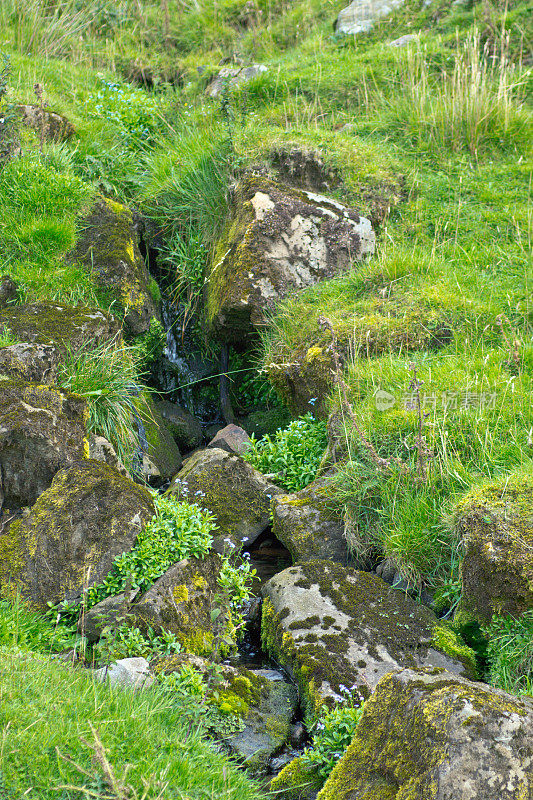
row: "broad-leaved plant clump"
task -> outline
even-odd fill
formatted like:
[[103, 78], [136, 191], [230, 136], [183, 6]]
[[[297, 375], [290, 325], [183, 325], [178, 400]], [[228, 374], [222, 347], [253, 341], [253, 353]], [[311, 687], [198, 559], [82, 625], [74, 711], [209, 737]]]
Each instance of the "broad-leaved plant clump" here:
[[274, 436], [266, 435], [258, 441], [253, 437], [249, 448], [243, 456], [257, 469], [263, 473], [272, 475], [275, 482], [289, 491], [296, 492], [306, 487], [315, 478], [327, 444], [326, 422], [318, 421], [309, 413], [291, 422], [285, 429], [277, 431]]

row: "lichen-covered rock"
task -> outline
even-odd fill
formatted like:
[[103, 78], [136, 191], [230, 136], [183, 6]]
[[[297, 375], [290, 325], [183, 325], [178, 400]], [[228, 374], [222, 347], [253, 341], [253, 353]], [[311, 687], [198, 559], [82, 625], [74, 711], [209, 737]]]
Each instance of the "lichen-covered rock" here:
[[322, 560], [308, 562], [287, 569], [273, 577], [263, 588], [262, 638], [264, 649], [290, 672], [299, 685], [308, 718], [312, 718], [322, 704], [333, 705], [341, 699], [341, 685], [356, 688], [362, 696], [368, 696], [383, 676], [392, 670], [403, 667], [438, 666], [457, 674], [471, 676], [475, 674], [475, 660], [473, 652], [461, 642], [451, 629], [443, 626], [429, 609], [418, 604], [408, 596], [390, 587], [374, 574], [356, 571], [331, 562]]
[[163, 400], [155, 403], [157, 408], [180, 450], [187, 452], [201, 445], [203, 440], [203, 436], [202, 425], [198, 418], [194, 416], [177, 404]]
[[134, 483], [106, 464], [87, 459], [57, 473], [49, 489], [42, 493], [28, 515], [14, 522], [0, 534], [0, 592], [2, 596], [13, 597], [17, 591], [35, 608], [46, 609], [49, 601], [53, 603], [80, 595], [83, 587], [100, 583], [109, 572], [116, 556], [131, 549], [138, 534], [153, 516], [155, 510], [152, 498], [148, 490]]
[[5, 506], [15, 508], [32, 505], [40, 494], [49, 487], [55, 474], [62, 468], [69, 467], [85, 456], [87, 443], [85, 426], [87, 413], [85, 400], [77, 396], [51, 386], [10, 379], [0, 376], [0, 469]]
[[318, 792], [323, 785], [323, 781], [320, 777], [317, 769], [310, 765], [305, 764], [301, 758], [297, 757], [290, 761], [270, 783], [270, 789], [276, 798], [280, 800], [316, 800]]
[[113, 297], [119, 309], [123, 312], [126, 332], [132, 335], [137, 335], [145, 332], [149, 329], [151, 318], [159, 318], [158, 307], [150, 292], [151, 280], [138, 246], [138, 235], [130, 209], [112, 200], [100, 198], [96, 202], [89, 213], [81, 222], [81, 232], [76, 245], [70, 256], [72, 260], [80, 262], [90, 273], [98, 286]]
[[[298, 695], [294, 686], [285, 681], [280, 673], [272, 680], [273, 670], [254, 670], [251, 675], [266, 678], [257, 704], [249, 703], [249, 709], [244, 719], [245, 725], [244, 729], [230, 738], [227, 742], [230, 751], [243, 761], [248, 771], [255, 775], [261, 775], [266, 773], [270, 758], [289, 740], [291, 731], [291, 722], [298, 704]], [[238, 685], [238, 679], [232, 685]]]
[[372, 29], [375, 21], [384, 16], [388, 16], [393, 10], [403, 5], [406, 0], [352, 0], [351, 4], [340, 11], [335, 24], [335, 31], [337, 34], [352, 35], [356, 35], [360, 33], [366, 33]]
[[482, 623], [489, 622], [493, 614], [509, 613], [516, 616], [533, 606], [533, 476], [524, 475], [507, 477], [484, 485], [469, 492], [457, 505], [454, 512], [456, 529], [462, 540], [465, 550], [462, 565], [462, 596], [459, 615], [467, 615]]
[[39, 135], [43, 132], [45, 140], [51, 142], [60, 143], [69, 139], [75, 132], [75, 127], [67, 118], [55, 112], [44, 109], [42, 111], [39, 106], [29, 104], [17, 106], [17, 109], [20, 115], [22, 123], [36, 131]]
[[89, 458], [94, 460], [103, 462], [111, 466], [122, 474], [131, 477], [124, 466], [120, 461], [116, 453], [114, 446], [104, 437], [92, 434], [89, 438]]
[[385, 676], [367, 702], [353, 741], [318, 796], [319, 800], [448, 800], [533, 800], [533, 704], [529, 698], [517, 698], [479, 683], [473, 683], [440, 670], [405, 670]]
[[347, 270], [353, 261], [373, 252], [375, 237], [369, 221], [336, 201], [323, 196], [285, 186], [263, 177], [248, 175], [242, 181], [236, 191], [232, 217], [215, 250], [212, 266], [206, 287], [207, 319], [213, 332], [221, 341], [241, 342], [243, 338], [264, 325], [266, 314], [278, 300], [293, 291], [304, 288]]
[[184, 462], [184, 466], [172, 481], [169, 491], [180, 496], [185, 496], [192, 502], [196, 502], [214, 515], [222, 538], [229, 538], [237, 545], [246, 542], [251, 545], [270, 523], [270, 505], [272, 497], [283, 492], [280, 488], [272, 484], [259, 472], [239, 456], [216, 448], [211, 448], [197, 452]]
[[329, 396], [333, 387], [334, 361], [331, 351], [327, 347], [316, 345], [309, 347], [305, 346], [290, 354], [290, 358], [276, 360], [264, 365], [265, 373], [279, 395], [294, 414], [302, 415], [311, 411], [317, 418], [323, 418], [327, 415]]
[[0, 374], [16, 379], [30, 382], [54, 384], [57, 374], [57, 368], [60, 358], [60, 352], [54, 347], [40, 344], [18, 343], [0, 349]]
[[127, 617], [127, 613], [130, 605], [138, 594], [139, 590], [133, 590], [126, 595], [124, 592], [107, 597], [81, 614], [78, 623], [78, 629], [80, 633], [84, 635], [89, 643], [95, 642], [101, 637], [102, 633], [106, 627], [113, 629], [117, 627], [120, 621], [125, 621]]
[[101, 682], [107, 682], [112, 686], [118, 686], [125, 688], [137, 690], [142, 689], [146, 689], [153, 685], [155, 678], [150, 672], [148, 661], [142, 657], [134, 657], [119, 660], [92, 672], [93, 676], [96, 681]]
[[202, 559], [194, 558], [181, 560], [168, 569], [140, 599], [131, 606], [127, 618], [143, 629], [149, 627], [156, 631], [169, 631], [174, 634], [186, 652], [201, 655], [208, 655], [212, 651], [214, 637], [221, 627], [227, 626], [228, 622], [223, 613], [213, 621], [211, 614], [212, 608], [219, 607], [214, 597], [219, 591], [217, 580], [221, 567], [221, 559], [216, 553]]
[[8, 306], [0, 309], [0, 327], [4, 327], [20, 342], [54, 346], [63, 352], [67, 347], [73, 352], [89, 345], [93, 348], [119, 337], [120, 326], [114, 318], [102, 310], [77, 306], [73, 307], [60, 303], [45, 302], [33, 304]]
[[264, 73], [269, 69], [263, 64], [251, 64], [253, 65], [238, 67], [223, 67], [216, 78], [211, 82], [206, 91], [209, 96], [215, 98], [219, 96], [224, 90], [226, 86], [235, 88], [242, 84], [247, 83], [251, 80]]
[[344, 525], [341, 515], [331, 508], [331, 497], [328, 491], [328, 480], [323, 478], [315, 481], [304, 489], [294, 494], [276, 496], [272, 502], [272, 532], [289, 550], [294, 562], [302, 562], [320, 559], [329, 560], [345, 564], [348, 560], [347, 542], [344, 533]]
[[139, 412], [137, 423], [140, 429], [140, 444], [142, 452], [142, 462], [140, 470], [145, 479], [151, 484], [156, 486], [173, 477], [178, 471], [182, 465], [182, 459], [180, 451], [157, 406], [148, 392], [144, 392], [138, 404]]
[[298, 143], [288, 143], [277, 145], [270, 151], [269, 158], [277, 174], [279, 180], [302, 189], [306, 189], [311, 191], [330, 192], [340, 184], [342, 179], [338, 168], [327, 161], [323, 152], [302, 147]]

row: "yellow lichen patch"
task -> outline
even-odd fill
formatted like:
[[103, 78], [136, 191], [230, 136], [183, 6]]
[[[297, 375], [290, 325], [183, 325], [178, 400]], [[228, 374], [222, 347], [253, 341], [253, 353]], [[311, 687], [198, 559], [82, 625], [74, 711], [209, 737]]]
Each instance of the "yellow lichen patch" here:
[[172, 591], [172, 595], [175, 602], [178, 603], [187, 602], [189, 599], [189, 592], [187, 586], [183, 585], [176, 585]]

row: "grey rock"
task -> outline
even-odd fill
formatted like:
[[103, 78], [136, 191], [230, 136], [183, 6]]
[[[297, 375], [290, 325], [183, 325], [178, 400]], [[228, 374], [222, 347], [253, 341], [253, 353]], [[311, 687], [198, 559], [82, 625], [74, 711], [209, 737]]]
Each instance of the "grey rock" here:
[[218, 448], [231, 453], [241, 454], [247, 450], [251, 440], [245, 430], [234, 424], [230, 424], [219, 430], [207, 446], [209, 448]]
[[202, 426], [198, 418], [189, 413], [179, 405], [165, 400], [155, 404], [179, 448], [186, 452], [190, 451], [201, 445], [203, 438]]
[[18, 287], [14, 280], [9, 275], [0, 276], [0, 308], [5, 306], [9, 303], [17, 300], [18, 296]]
[[370, 797], [382, 798], [407, 797], [411, 800], [530, 800], [533, 796], [533, 704], [530, 698], [512, 696], [483, 684], [471, 682], [441, 670], [421, 671], [406, 669], [383, 677], [367, 704], [352, 743], [319, 794], [319, 800], [351, 800]]
[[394, 10], [402, 6], [405, 0], [354, 0], [350, 4], [339, 13], [335, 25], [335, 32], [338, 34], [351, 35], [356, 35], [360, 33], [365, 33], [371, 30], [376, 20], [382, 17], [387, 16]]
[[103, 462], [111, 466], [123, 475], [130, 477], [125, 467], [119, 459], [113, 446], [105, 437], [94, 435], [89, 436], [89, 457], [94, 460]]
[[258, 64], [254, 64], [249, 66], [229, 67], [224, 67], [208, 87], [206, 91], [210, 97], [215, 98], [219, 96], [228, 84], [233, 89], [247, 82], [268, 71], [268, 68], [264, 65]]
[[418, 41], [419, 38], [417, 34], [406, 34], [388, 43], [388, 47], [399, 48], [404, 47], [413, 42]]
[[110, 665], [93, 671], [94, 679], [99, 682], [107, 681], [111, 686], [119, 686], [123, 688], [131, 688], [137, 690], [146, 689], [153, 685], [155, 678], [150, 672], [149, 663], [143, 657], [135, 657], [118, 660]]
[[283, 492], [280, 488], [272, 484], [258, 471], [238, 455], [216, 448], [209, 448], [196, 453], [184, 462], [184, 466], [172, 481], [169, 492], [188, 498], [213, 514], [219, 527], [220, 539], [229, 538], [237, 545], [244, 543], [251, 544], [270, 525], [270, 504], [272, 497]]
[[75, 132], [75, 127], [67, 118], [55, 112], [48, 110], [41, 110], [38, 105], [29, 105], [18, 105], [18, 110], [21, 116], [21, 120], [23, 124], [33, 129], [40, 135], [42, 129], [45, 140], [51, 142], [60, 143], [69, 139]]
[[131, 549], [140, 531], [153, 517], [155, 510], [152, 497], [147, 489], [136, 484], [107, 465], [97, 461], [83, 460], [68, 469], [61, 470], [55, 477], [50, 488], [42, 493], [28, 515], [14, 522], [0, 533], [0, 589], [3, 595], [11, 596], [17, 591], [36, 608], [46, 610], [48, 602], [56, 603], [81, 596], [83, 587], [100, 583], [108, 574], [113, 564], [115, 557]]
[[319, 559], [328, 559], [342, 563], [346, 563], [348, 559], [347, 543], [344, 533], [344, 524], [341, 516], [331, 509], [331, 499], [328, 493], [328, 480], [321, 478], [296, 494], [276, 496], [272, 502], [272, 532], [289, 550], [294, 562], [301, 562]]
[[0, 373], [15, 379], [39, 383], [53, 384], [55, 382], [60, 355], [55, 347], [40, 344], [18, 343], [0, 349]]
[[280, 299], [290, 293], [310, 286], [346, 271], [353, 262], [373, 253], [375, 246], [375, 235], [369, 220], [335, 200], [321, 195], [280, 184], [258, 175], [249, 174], [244, 177], [236, 189], [231, 219], [216, 246], [206, 287], [207, 321], [212, 331], [221, 341], [240, 342], [265, 325], [267, 315]]
[[97, 641], [106, 627], [115, 627], [122, 616], [126, 620], [129, 606], [138, 594], [139, 590], [134, 590], [129, 595], [127, 601], [125, 593], [121, 593], [107, 598], [81, 614], [78, 626], [79, 632], [85, 636], [90, 644]]
[[[341, 685], [356, 689], [363, 697], [372, 692], [381, 678], [390, 671], [404, 667], [432, 666], [445, 668], [452, 673], [469, 676], [474, 674], [473, 658], [462, 661], [441, 651], [433, 641], [440, 622], [433, 613], [404, 594], [390, 587], [374, 574], [343, 567], [330, 561], [313, 561], [288, 568], [271, 579], [263, 588], [263, 640], [270, 653], [299, 683], [308, 716], [314, 714], [316, 694], [329, 704], [341, 701]], [[308, 688], [311, 683], [314, 687], [311, 696]]]

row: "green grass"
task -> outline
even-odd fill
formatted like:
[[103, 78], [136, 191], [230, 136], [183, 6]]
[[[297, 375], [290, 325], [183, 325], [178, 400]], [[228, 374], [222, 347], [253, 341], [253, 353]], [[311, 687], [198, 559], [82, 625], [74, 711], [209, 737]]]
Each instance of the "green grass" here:
[[[23, 796], [43, 800], [60, 797], [70, 800], [95, 792], [108, 797], [110, 786], [105, 782], [103, 770], [89, 746], [95, 742], [93, 731], [97, 732], [117, 780], [130, 789], [129, 797], [180, 800], [186, 797], [192, 800], [255, 800], [262, 795], [249, 779], [202, 738], [194, 722], [191, 726], [184, 706], [174, 702], [170, 693], [155, 689], [138, 693], [94, 683], [88, 671], [69, 667], [41, 656], [3, 648], [0, 652], [0, 699], [3, 729], [0, 747], [0, 786], [9, 800]], [[61, 790], [64, 785], [74, 788]]]

